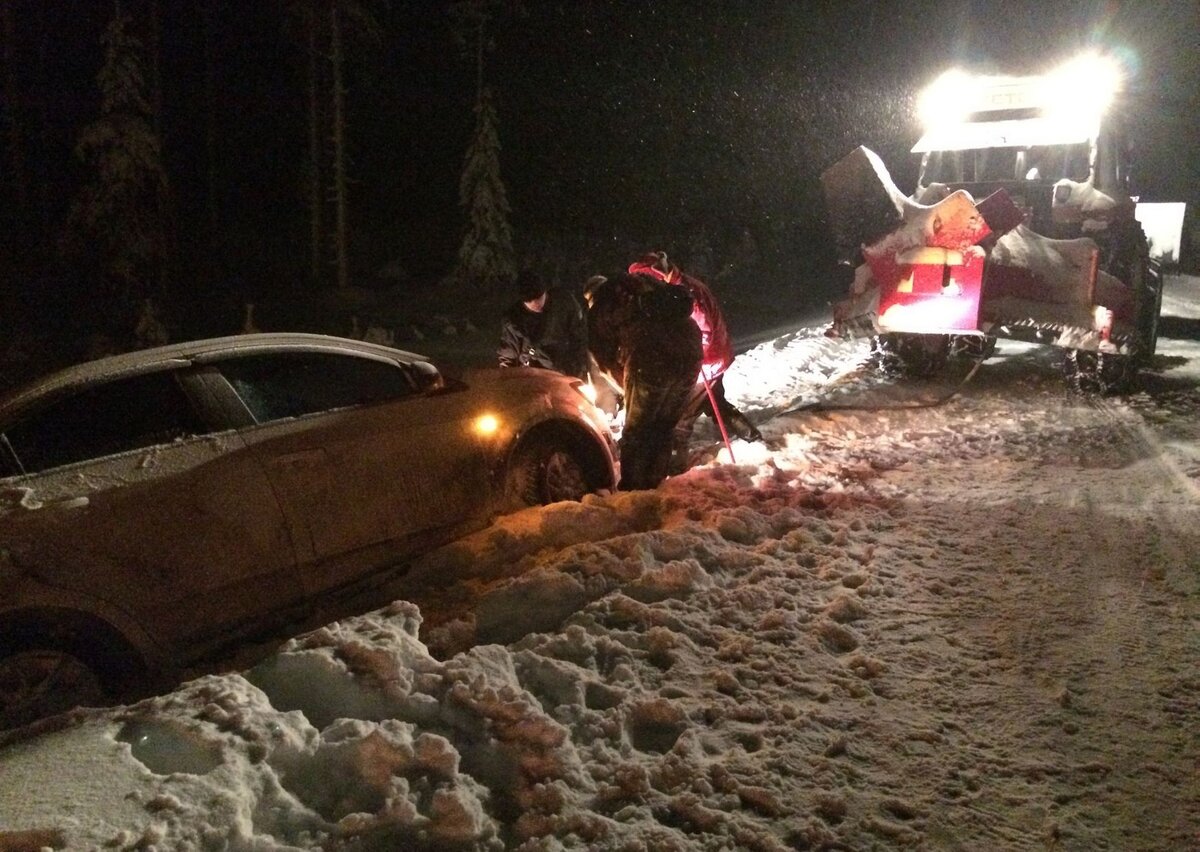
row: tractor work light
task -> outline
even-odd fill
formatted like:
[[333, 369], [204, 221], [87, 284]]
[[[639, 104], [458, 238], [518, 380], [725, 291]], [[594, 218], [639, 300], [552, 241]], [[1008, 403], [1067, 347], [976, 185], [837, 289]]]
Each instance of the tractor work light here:
[[1044, 109], [1053, 120], [1065, 123], [1080, 122], [1093, 126], [1099, 122], [1122, 86], [1123, 74], [1120, 65], [1111, 58], [1093, 52], [1075, 58], [1043, 78], [1041, 98]]
[[972, 100], [976, 92], [972, 77], [960, 69], [952, 69], [943, 73], [920, 94], [917, 105], [918, 114], [924, 126], [930, 129], [959, 123], [965, 120], [972, 110]]
[[1097, 134], [1101, 119], [1125, 80], [1121, 63], [1100, 53], [1085, 53], [1044, 75], [1024, 76], [970, 75], [959, 69], [948, 70], [932, 82], [918, 97], [917, 108], [925, 133], [912, 151], [917, 152], [1053, 145], [1085, 142]]

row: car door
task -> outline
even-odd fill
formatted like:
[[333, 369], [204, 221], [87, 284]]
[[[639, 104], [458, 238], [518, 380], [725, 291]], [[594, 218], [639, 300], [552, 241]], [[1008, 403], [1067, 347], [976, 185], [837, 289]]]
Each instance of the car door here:
[[371, 573], [396, 564], [472, 513], [474, 504], [487, 499], [487, 466], [476, 443], [465, 454], [446, 452], [458, 426], [445, 421], [447, 393], [426, 394], [408, 366], [390, 361], [333, 352], [297, 352], [250, 356], [222, 361], [218, 366], [260, 424], [241, 433], [258, 456], [279, 497], [295, 541], [306, 591], [312, 596], [360, 579]]
[[106, 603], [132, 616], [158, 641], [186, 658], [211, 645], [290, 617], [302, 601], [292, 546], [273, 489], [236, 434], [206, 416], [203, 402], [185, 389], [184, 373], [162, 370], [101, 383], [57, 399], [4, 428], [4, 437], [26, 474], [4, 481], [7, 487], [25, 492], [19, 509], [8, 512], [3, 521], [5, 545], [45, 583]]

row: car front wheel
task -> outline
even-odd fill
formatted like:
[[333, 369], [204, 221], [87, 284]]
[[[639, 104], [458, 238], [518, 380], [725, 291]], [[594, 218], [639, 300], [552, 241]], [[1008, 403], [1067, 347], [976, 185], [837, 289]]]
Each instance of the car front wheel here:
[[94, 705], [103, 703], [106, 697], [101, 678], [88, 664], [71, 653], [50, 649], [21, 650], [0, 659], [0, 728], [12, 728], [83, 705]]
[[528, 442], [517, 450], [510, 467], [508, 480], [510, 494], [519, 505], [528, 506], [543, 505], [563, 501], [580, 501], [591, 489], [584, 466], [568, 446], [564, 442], [553, 439], [535, 439]]

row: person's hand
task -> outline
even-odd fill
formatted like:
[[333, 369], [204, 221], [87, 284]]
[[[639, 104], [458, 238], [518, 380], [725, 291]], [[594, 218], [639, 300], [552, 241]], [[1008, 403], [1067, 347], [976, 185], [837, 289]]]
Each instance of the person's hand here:
[[623, 406], [617, 409], [609, 418], [609, 428], [615, 438], [619, 439], [621, 433], [625, 422], [625, 410]]
[[704, 379], [709, 382], [713, 381], [725, 370], [726, 366], [723, 361], [716, 361], [712, 362], [706, 362], [701, 365], [701, 373]]

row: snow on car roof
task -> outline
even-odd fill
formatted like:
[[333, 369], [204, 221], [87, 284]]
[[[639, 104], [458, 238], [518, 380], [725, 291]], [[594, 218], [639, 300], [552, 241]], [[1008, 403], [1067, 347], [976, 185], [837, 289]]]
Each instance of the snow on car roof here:
[[273, 332], [229, 336], [196, 340], [119, 354], [75, 365], [44, 376], [0, 398], [0, 414], [21, 409], [31, 401], [105, 379], [206, 362], [220, 357], [283, 351], [334, 352], [367, 356], [405, 363], [421, 362], [430, 363], [424, 355], [352, 339], [308, 333]]

